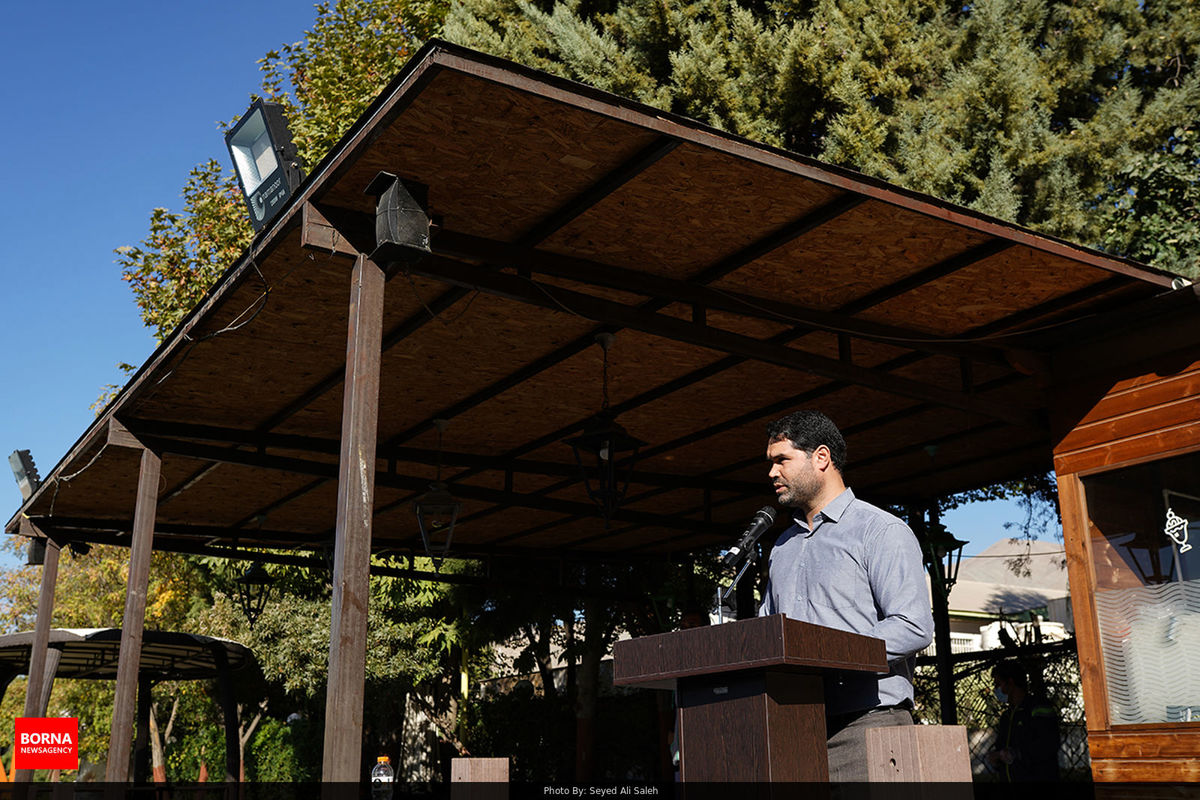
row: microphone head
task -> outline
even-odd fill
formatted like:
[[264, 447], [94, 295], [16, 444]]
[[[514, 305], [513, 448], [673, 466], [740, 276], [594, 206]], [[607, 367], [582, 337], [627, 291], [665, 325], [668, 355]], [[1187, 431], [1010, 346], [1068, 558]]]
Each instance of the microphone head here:
[[762, 516], [769, 524], [773, 524], [775, 522], [777, 511], [773, 506], [765, 506], [757, 512], [756, 516]]

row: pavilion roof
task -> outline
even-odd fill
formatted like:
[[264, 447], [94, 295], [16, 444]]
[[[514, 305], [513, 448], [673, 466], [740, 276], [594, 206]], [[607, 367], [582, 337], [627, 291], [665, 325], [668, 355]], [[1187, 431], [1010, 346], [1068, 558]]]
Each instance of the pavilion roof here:
[[[363, 191], [380, 170], [427, 185], [434, 222], [431, 257], [391, 276], [386, 290], [373, 549], [421, 551], [411, 503], [438, 471], [465, 505], [453, 542], [456, 555], [520, 552], [637, 557], [726, 545], [750, 513], [771, 499], [764, 458], [764, 423], [800, 406], [823, 409], [841, 426], [849, 445], [848, 481], [860, 496], [885, 502], [916, 501], [1052, 467], [1045, 356], [1081, 322], [1153, 297], [1170, 286], [1169, 274], [1046, 236], [849, 171], [755, 143], [600, 91], [435, 41], [417, 54], [187, 319], [151, 357], [6, 526], [19, 534], [23, 518], [66, 539], [127, 543], [138, 480], [138, 452], [118, 445], [127, 434], [163, 454], [155, 547], [196, 552], [233, 545], [323, 550], [333, 539], [352, 250], [361, 240], [334, 231], [367, 230], [358, 249], [370, 252], [375, 199]], [[603, 331], [616, 333], [608, 358], [612, 408], [628, 431], [646, 442], [624, 505], [607, 528], [585, 493], [566, 438], [579, 433], [601, 406], [601, 352], [593, 337]], [[440, 450], [433, 420], [449, 419]]]
[[[237, 670], [253, 662], [251, 650], [236, 641], [180, 632], [145, 630], [142, 635], [139, 672], [155, 681], [204, 679], [216, 677], [221, 669]], [[54, 676], [59, 678], [112, 680], [116, 678], [122, 630], [118, 628], [88, 629], [50, 629], [49, 648], [61, 651]], [[33, 630], [0, 635], [0, 667], [18, 675], [27, 672], [30, 662], [30, 652], [35, 636]]]

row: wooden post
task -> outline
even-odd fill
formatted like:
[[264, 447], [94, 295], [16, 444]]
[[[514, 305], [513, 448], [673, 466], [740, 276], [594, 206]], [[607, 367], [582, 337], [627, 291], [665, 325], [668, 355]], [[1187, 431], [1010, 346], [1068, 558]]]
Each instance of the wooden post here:
[[225, 781], [229, 783], [239, 782], [241, 774], [241, 749], [239, 739], [238, 715], [227, 653], [223, 645], [216, 645], [212, 650], [217, 670], [217, 678], [223, 715], [225, 739]]
[[[939, 693], [940, 719], [943, 726], [957, 726], [957, 702], [953, 670], [952, 649], [948, 596], [950, 589], [946, 582], [945, 563], [939, 557], [931, 565], [932, 593], [932, 611], [935, 624], [935, 647]], [[930, 505], [927, 512], [929, 525], [926, 531], [936, 527], [940, 520], [936, 502]]]
[[360, 781], [366, 638], [380, 366], [385, 275], [379, 266], [360, 253], [353, 268], [348, 333], [334, 559], [331, 634], [322, 778], [323, 782], [350, 783]]
[[152, 703], [152, 682], [149, 676], [143, 673], [139, 675], [137, 696], [136, 735], [134, 743], [134, 759], [133, 778], [135, 783], [148, 783], [150, 776], [151, 762], [150, 719]]
[[[32, 641], [24, 711], [24, 717], [39, 717], [45, 712], [41, 703], [45, 681], [45, 671], [60, 551], [60, 546], [53, 539], [47, 538], [33, 642]], [[15, 770], [14, 781], [29, 781], [32, 777], [32, 770]]]
[[151, 450], [143, 448], [134, 516], [125, 608], [122, 623], [122, 633], [105, 781], [111, 783], [123, 783], [129, 780], [130, 754], [149, 576], [161, 465], [161, 458]]
[[62, 655], [62, 645], [48, 647], [44, 664], [42, 690], [35, 716], [45, 716], [48, 706], [58, 668]]

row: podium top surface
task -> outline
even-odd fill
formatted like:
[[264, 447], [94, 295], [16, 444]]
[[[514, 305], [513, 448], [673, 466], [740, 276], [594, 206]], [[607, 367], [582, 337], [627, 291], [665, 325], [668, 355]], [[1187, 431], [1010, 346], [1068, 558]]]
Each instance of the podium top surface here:
[[803, 672], [842, 670], [882, 673], [887, 671], [886, 649], [882, 640], [790, 619], [781, 614], [718, 625], [695, 628], [616, 642], [614, 649], [614, 684], [670, 688], [675, 680], [689, 676], [758, 669]]

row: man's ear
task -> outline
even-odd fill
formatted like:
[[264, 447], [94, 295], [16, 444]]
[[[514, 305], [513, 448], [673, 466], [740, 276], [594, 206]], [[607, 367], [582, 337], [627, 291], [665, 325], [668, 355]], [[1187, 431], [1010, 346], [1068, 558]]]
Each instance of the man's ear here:
[[820, 445], [813, 451], [814, 467], [820, 470], [824, 471], [832, 465], [832, 458], [830, 449], [825, 445]]

